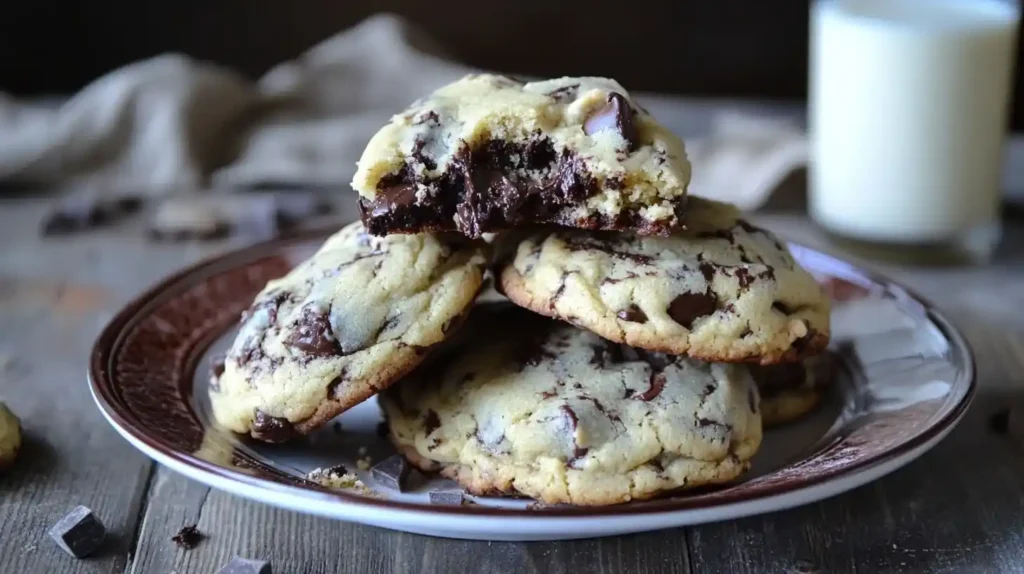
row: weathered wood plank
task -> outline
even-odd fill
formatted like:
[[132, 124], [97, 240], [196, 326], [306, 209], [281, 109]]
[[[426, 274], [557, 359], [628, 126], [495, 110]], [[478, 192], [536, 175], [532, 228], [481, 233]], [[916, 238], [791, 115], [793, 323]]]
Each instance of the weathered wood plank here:
[[1019, 441], [990, 431], [988, 418], [1014, 396], [1019, 403], [1024, 392], [1024, 338], [959, 316], [967, 334], [977, 350], [982, 392], [960, 426], [931, 452], [892, 475], [847, 494], [812, 505], [770, 515], [693, 528], [689, 531], [695, 571], [717, 572], [1020, 572], [1024, 565], [1024, 462]]
[[[152, 463], [117, 435], [94, 406], [86, 381], [86, 365], [93, 339], [112, 314], [138, 291], [170, 270], [200, 256], [213, 247], [149, 246], [135, 233], [112, 230], [59, 239], [41, 239], [36, 231], [47, 204], [45, 199], [0, 200], [0, 330], [0, 397], [22, 418], [28, 439], [14, 470], [0, 478], [0, 573], [123, 572], [135, 537]], [[79, 503], [92, 507], [111, 533], [107, 544], [96, 556], [80, 562], [62, 553], [45, 535], [50, 526]]]
[[[439, 572], [605, 573], [630, 572], [658, 574], [689, 572], [683, 531], [679, 529], [649, 534], [605, 539], [536, 543], [494, 543], [434, 538], [339, 522], [277, 509], [209, 489], [161, 467], [156, 478], [131, 573], [167, 572], [194, 573], [211, 572], [235, 555], [273, 560], [275, 572], [332, 573]], [[196, 524], [208, 538], [192, 551], [179, 550], [169, 539], [184, 524]]]

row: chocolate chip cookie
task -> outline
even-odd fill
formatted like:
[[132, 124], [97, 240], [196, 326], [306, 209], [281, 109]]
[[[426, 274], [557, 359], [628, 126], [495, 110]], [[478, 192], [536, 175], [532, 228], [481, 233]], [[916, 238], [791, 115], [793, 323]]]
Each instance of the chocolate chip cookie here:
[[639, 233], [665, 233], [680, 226], [690, 171], [682, 142], [633, 101], [624, 88], [612, 79], [585, 77], [523, 83], [502, 75], [475, 74], [442, 88], [397, 115], [371, 139], [360, 160], [352, 186], [359, 192], [363, 221], [373, 234], [420, 232], [426, 230], [456, 230], [470, 236], [532, 223], [552, 223], [587, 229], [632, 229]]
[[829, 339], [829, 300], [812, 276], [800, 267], [776, 236], [743, 220], [731, 205], [694, 197], [690, 199], [686, 230], [669, 237], [648, 237], [625, 233], [584, 233], [571, 230], [544, 231], [521, 241], [514, 257], [500, 269], [500, 287], [510, 300], [536, 312], [568, 321], [618, 343], [714, 362], [758, 362], [764, 364], [795, 361], [824, 349]]
[[210, 393], [215, 421], [231, 430], [270, 442], [281, 442], [310, 431], [397, 380], [422, 360], [430, 347], [445, 339], [459, 324], [481, 286], [487, 258], [484, 245], [458, 236], [398, 235], [381, 238], [369, 235], [360, 223], [352, 223], [330, 238], [313, 257], [284, 277], [270, 282], [243, 316], [241, 327], [222, 367], [215, 368]]
[[813, 412], [821, 402], [822, 395], [834, 376], [832, 359], [827, 354], [796, 363], [788, 363], [764, 366], [751, 364], [750, 370], [761, 397], [760, 407], [762, 420], [765, 429], [794, 422]]
[[390, 439], [412, 464], [426, 471], [438, 471], [474, 494], [522, 494], [549, 503], [605, 505], [652, 497], [665, 492], [732, 480], [746, 469], [762, 438], [757, 393], [746, 366], [708, 363], [639, 350], [611, 342], [585, 330], [535, 315], [507, 304], [478, 305], [461, 335], [479, 342], [475, 347], [453, 344], [410, 377], [379, 395], [390, 430]]

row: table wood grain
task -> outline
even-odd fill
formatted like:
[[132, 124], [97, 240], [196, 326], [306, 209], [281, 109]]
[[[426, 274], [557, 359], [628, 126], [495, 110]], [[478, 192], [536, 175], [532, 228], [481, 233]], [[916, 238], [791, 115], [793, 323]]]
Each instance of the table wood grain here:
[[[50, 200], [22, 197], [0, 201], [0, 395], [24, 421], [28, 442], [14, 470], [0, 478], [0, 573], [130, 572], [135, 573], [211, 573], [235, 554], [272, 560], [275, 573], [396, 572], [649, 573], [702, 572], [1024, 572], [1024, 439], [995, 433], [988, 427], [991, 414], [1009, 404], [1024, 403], [1024, 223], [1008, 221], [1008, 243], [990, 267], [916, 268], [866, 264], [900, 279], [938, 303], [964, 331], [978, 356], [980, 393], [961, 425], [933, 450], [900, 471], [854, 491], [815, 504], [758, 517], [636, 535], [566, 542], [506, 543], [439, 539], [332, 521], [265, 506], [210, 489], [152, 463], [120, 438], [94, 407], [86, 383], [86, 361], [93, 338], [114, 312], [142, 289], [181, 266], [237, 245], [241, 240], [153, 245], [142, 238], [141, 220], [63, 239], [40, 239], [36, 230]], [[63, 554], [45, 535], [49, 526], [78, 503], [93, 507], [113, 536], [94, 558], [78, 561]], [[758, 220], [786, 237], [841, 254], [802, 215], [769, 211]], [[170, 539], [185, 524], [196, 524], [207, 537], [194, 550], [180, 550]]]

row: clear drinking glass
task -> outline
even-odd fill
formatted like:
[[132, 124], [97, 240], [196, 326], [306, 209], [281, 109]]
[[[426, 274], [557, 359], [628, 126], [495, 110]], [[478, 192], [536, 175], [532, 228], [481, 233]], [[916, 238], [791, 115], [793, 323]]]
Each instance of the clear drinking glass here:
[[1000, 238], [1000, 171], [1007, 128], [1019, 9], [1016, 3], [998, 0], [818, 0], [811, 7], [809, 129], [811, 145], [810, 178], [810, 209], [812, 218], [832, 234], [857, 247], [876, 247], [874, 254], [915, 254], [933, 257], [965, 256], [973, 260], [988, 260]]

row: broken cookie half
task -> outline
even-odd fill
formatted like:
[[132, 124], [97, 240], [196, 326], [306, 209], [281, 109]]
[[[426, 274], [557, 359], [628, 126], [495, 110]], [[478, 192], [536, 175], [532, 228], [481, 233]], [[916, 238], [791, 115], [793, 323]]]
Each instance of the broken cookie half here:
[[217, 422], [226, 428], [268, 442], [282, 442], [315, 429], [342, 412], [384, 389], [421, 362], [431, 348], [457, 329], [483, 283], [487, 245], [458, 236], [426, 235], [395, 235], [382, 238], [369, 235], [358, 221], [344, 228], [328, 240], [315, 255], [282, 278], [269, 282], [243, 316], [241, 326], [223, 365], [215, 367], [210, 388], [212, 411]]
[[397, 115], [371, 139], [360, 160], [352, 186], [359, 192], [363, 222], [372, 235], [456, 230], [470, 237], [523, 225], [547, 223], [586, 229], [631, 230], [641, 234], [664, 234], [682, 228], [690, 170], [682, 141], [654, 120], [615, 80], [587, 77], [523, 83], [502, 75], [474, 74], [442, 88]]

